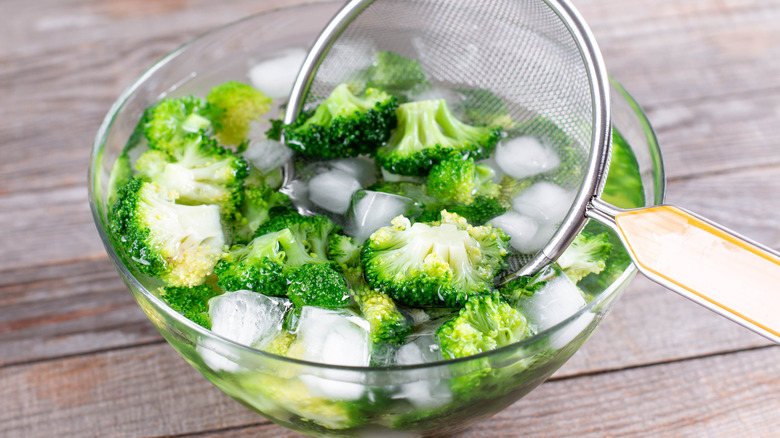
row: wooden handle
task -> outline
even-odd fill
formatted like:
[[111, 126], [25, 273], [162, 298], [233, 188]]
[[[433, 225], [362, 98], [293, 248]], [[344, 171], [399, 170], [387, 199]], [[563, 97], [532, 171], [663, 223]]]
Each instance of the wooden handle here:
[[668, 206], [659, 206], [645, 209], [617, 213], [615, 220], [641, 271], [650, 278], [718, 312], [775, 341], [780, 343], [780, 256], [772, 251], [761, 247], [679, 208]]

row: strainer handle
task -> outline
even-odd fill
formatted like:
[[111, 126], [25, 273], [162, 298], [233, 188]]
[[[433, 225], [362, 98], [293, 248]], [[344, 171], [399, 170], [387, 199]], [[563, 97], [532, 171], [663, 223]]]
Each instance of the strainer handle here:
[[595, 198], [586, 215], [601, 222], [617, 231], [640, 272], [652, 280], [780, 344], [780, 253], [749, 240], [719, 225], [678, 207], [667, 205], [631, 210], [621, 210]]

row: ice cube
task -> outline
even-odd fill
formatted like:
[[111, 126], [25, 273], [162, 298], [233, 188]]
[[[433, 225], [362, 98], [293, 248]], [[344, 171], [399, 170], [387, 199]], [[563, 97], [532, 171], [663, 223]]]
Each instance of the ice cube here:
[[489, 221], [490, 224], [501, 229], [510, 236], [510, 245], [516, 250], [522, 253], [533, 253], [539, 250], [544, 245], [538, 246], [538, 240], [535, 236], [539, 230], [539, 224], [535, 220], [516, 212], [510, 211]]
[[551, 148], [542, 144], [539, 140], [531, 136], [521, 136], [500, 143], [497, 147], [495, 153], [495, 160], [501, 168], [506, 174], [518, 179], [526, 178], [553, 170], [560, 165], [560, 159], [557, 153]]
[[309, 195], [309, 200], [323, 209], [333, 213], [340, 214], [346, 213], [349, 208], [352, 196], [354, 192], [362, 188], [361, 184], [356, 178], [349, 174], [337, 169], [333, 169], [321, 173], [313, 177], [308, 183]]
[[[435, 375], [432, 369], [411, 370], [409, 378], [414, 378], [416, 381], [399, 385], [399, 389], [392, 397], [396, 399], [404, 399], [419, 409], [430, 409], [442, 406], [452, 401], [452, 394], [448, 385]], [[396, 364], [401, 365], [410, 365], [434, 362], [444, 360], [434, 333], [426, 333], [418, 336], [412, 341], [400, 347], [396, 353]]]
[[360, 191], [354, 195], [352, 207], [347, 219], [345, 231], [357, 241], [361, 242], [368, 238], [373, 232], [382, 227], [390, 225], [393, 218], [406, 213], [414, 207], [414, 202], [410, 198], [382, 192], [368, 191]]
[[261, 139], [252, 142], [246, 151], [241, 155], [264, 174], [269, 172], [282, 166], [290, 160], [293, 155], [293, 151], [279, 141], [268, 139]]
[[513, 209], [520, 213], [546, 223], [552, 223], [556, 224], [562, 221], [570, 208], [577, 192], [567, 190], [556, 184], [546, 181], [542, 181], [534, 184], [514, 198], [512, 202]]
[[[256, 348], [261, 348], [275, 337], [281, 327], [282, 321], [289, 306], [289, 302], [283, 299], [268, 297], [255, 292], [243, 290], [223, 294], [209, 301], [209, 313], [212, 324], [212, 332], [243, 345]], [[240, 368], [240, 358], [235, 355], [235, 351], [221, 343], [208, 339], [204, 339], [203, 344], [196, 347], [206, 365], [215, 370], [222, 370], [236, 373]]]
[[[369, 325], [367, 321], [348, 310], [328, 310], [310, 306], [303, 306], [296, 330], [297, 336], [295, 343], [291, 346], [291, 350], [298, 352], [296, 356], [303, 360], [334, 365], [351, 366], [368, 366], [370, 362], [370, 348]], [[305, 383], [312, 396], [343, 400], [352, 400], [359, 399], [365, 391], [365, 386], [354, 382], [356, 374], [348, 371], [323, 369], [319, 375], [301, 375], [300, 379]]]
[[347, 158], [330, 161], [328, 164], [333, 168], [345, 172], [358, 180], [363, 187], [369, 186], [377, 181], [377, 171], [375, 163], [371, 159], [362, 157], [358, 157], [354, 158]]
[[213, 332], [235, 342], [249, 347], [260, 348], [275, 337], [281, 328], [282, 321], [290, 305], [286, 299], [265, 296], [256, 292], [245, 290], [241, 290], [233, 292], [228, 292], [209, 300], [209, 314]]
[[272, 99], [287, 98], [292, 90], [293, 84], [307, 54], [306, 50], [302, 48], [291, 48], [280, 52], [271, 58], [261, 62], [252, 67], [248, 74], [251, 84], [256, 88]]
[[530, 324], [534, 325], [538, 332], [547, 329], [573, 315], [587, 304], [576, 285], [561, 271], [548, 268], [547, 272], [540, 274], [540, 279], [547, 281], [545, 285], [529, 296], [524, 296], [518, 301], [518, 305], [528, 319]]

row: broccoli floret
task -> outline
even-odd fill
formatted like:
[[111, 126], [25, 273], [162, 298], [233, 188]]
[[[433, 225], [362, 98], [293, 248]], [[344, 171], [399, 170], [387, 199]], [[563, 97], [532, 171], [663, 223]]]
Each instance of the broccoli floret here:
[[430, 83], [425, 73], [417, 60], [405, 57], [393, 52], [385, 51], [376, 52], [374, 62], [365, 72], [367, 87], [378, 88], [394, 95], [400, 100], [406, 100], [410, 95], [427, 87]]
[[338, 270], [342, 272], [351, 286], [351, 294], [360, 309], [363, 316], [369, 323], [372, 342], [375, 346], [382, 343], [388, 343], [399, 345], [403, 343], [407, 334], [412, 330], [412, 326], [398, 308], [394, 300], [388, 295], [378, 290], [370, 288], [363, 277], [363, 268], [360, 258], [361, 247], [356, 245], [351, 237], [339, 234], [333, 234], [330, 239], [329, 248], [329, 256], [334, 262]]
[[214, 205], [190, 206], [175, 204], [175, 194], [163, 189], [156, 184], [133, 178], [120, 190], [110, 216], [110, 230], [141, 272], [161, 279], [171, 286], [199, 286], [212, 271], [219, 258], [225, 243], [218, 207]]
[[288, 276], [287, 295], [296, 308], [300, 309], [304, 306], [314, 306], [331, 310], [346, 307], [350, 304], [350, 297], [346, 281], [329, 263], [317, 263], [304, 265], [292, 271]]
[[465, 218], [469, 223], [477, 225], [485, 224], [492, 219], [505, 213], [511, 208], [511, 204], [506, 202], [501, 199], [482, 195], [478, 195], [470, 205], [450, 205], [446, 206], [447, 211], [457, 214]]
[[223, 291], [206, 282], [204, 284], [192, 287], [166, 287], [161, 289], [160, 294], [161, 298], [173, 309], [194, 322], [208, 329], [212, 328], [208, 310], [208, 300], [223, 293]]
[[206, 137], [201, 133], [191, 133], [186, 136], [178, 147], [167, 152], [153, 149], [142, 154], [136, 163], [137, 176], [146, 181], [152, 181], [164, 188], [177, 193], [177, 202], [188, 204], [215, 204], [220, 206], [223, 214], [230, 217], [235, 214], [241, 201], [241, 186], [248, 173], [248, 164], [243, 158], [234, 154], [230, 151], [217, 145], [215, 141]]
[[234, 245], [222, 258], [216, 265], [214, 270], [217, 276], [219, 285], [226, 291], [249, 290], [271, 296], [286, 297], [287, 279], [284, 271], [289, 252], [291, 256], [297, 252], [306, 257], [305, 252], [288, 229], [256, 237], [248, 245]]
[[290, 201], [288, 196], [264, 184], [256, 184], [243, 186], [243, 194], [236, 219], [233, 223], [234, 233], [235, 240], [239, 243], [245, 243], [252, 239], [258, 227], [268, 221], [280, 207], [286, 207], [290, 205]]
[[363, 281], [363, 268], [360, 259], [360, 246], [356, 245], [352, 237], [336, 233], [332, 233], [329, 238], [328, 251], [328, 258], [333, 261], [337, 270], [342, 273], [353, 288], [358, 287]]
[[393, 299], [388, 295], [380, 291], [364, 285], [353, 290], [353, 296], [361, 311], [363, 318], [369, 322], [371, 339], [374, 346], [385, 343], [396, 345], [402, 345], [413, 327], [401, 312]]
[[324, 263], [328, 261], [328, 240], [331, 233], [338, 231], [338, 227], [328, 218], [320, 215], [306, 216], [293, 212], [276, 216], [260, 226], [254, 235], [259, 236], [269, 233], [289, 229], [298, 243], [303, 247], [308, 258], [304, 260], [296, 255], [295, 259], [291, 259], [289, 253], [287, 265], [291, 267], [298, 267], [308, 263]]
[[500, 187], [492, 181], [495, 171], [487, 165], [475, 163], [473, 158], [463, 158], [456, 156], [436, 164], [431, 168], [427, 181], [427, 189], [428, 193], [443, 202], [469, 205], [473, 203], [476, 196], [483, 196], [496, 199], [500, 193]]
[[271, 125], [269, 129], [265, 132], [266, 138], [273, 140], [280, 141], [284, 127], [283, 121], [278, 119], [270, 119], [269, 121]]
[[284, 128], [284, 135], [287, 145], [304, 155], [323, 158], [341, 158], [352, 157], [362, 154], [371, 154], [389, 138], [391, 130], [395, 127], [397, 121], [395, 111], [397, 107], [397, 100], [392, 96], [378, 89], [368, 88], [362, 96], [354, 96], [345, 83], [335, 88], [329, 97], [312, 112], [304, 112], [291, 124]]
[[612, 247], [607, 233], [596, 234], [592, 234], [585, 232], [580, 232], [564, 252], [557, 260], [557, 262], [567, 276], [576, 284], [584, 277], [592, 273], [597, 275], [604, 270], [608, 258]]
[[437, 335], [443, 355], [446, 359], [453, 359], [472, 355], [502, 347], [523, 339], [531, 334], [526, 318], [518, 311], [508, 304], [502, 301], [498, 294], [472, 296], [454, 319], [443, 324], [437, 331]]
[[610, 164], [607, 178], [601, 198], [612, 205], [622, 208], [637, 208], [645, 206], [645, 195], [638, 163], [632, 149], [625, 139], [617, 130], [612, 130], [613, 139]]
[[471, 126], [460, 121], [451, 113], [445, 100], [429, 100], [401, 104], [397, 110], [398, 126], [393, 132], [386, 144], [378, 149], [376, 160], [383, 168], [395, 174], [415, 176], [425, 175], [433, 165], [453, 156], [470, 157], [476, 159], [487, 158], [495, 147], [501, 135], [501, 128], [496, 128]]
[[512, 130], [517, 124], [512, 118], [509, 109], [503, 99], [498, 96], [489, 90], [483, 89], [460, 89], [459, 91], [464, 97], [463, 105], [465, 109], [464, 116], [469, 123], [480, 126], [500, 127], [505, 130]]
[[381, 228], [371, 235], [361, 252], [361, 259], [364, 265], [366, 278], [371, 287], [385, 291], [400, 303], [412, 306], [462, 307], [471, 295], [488, 293], [491, 289], [493, 279], [500, 269], [507, 254], [509, 237], [500, 230], [489, 225], [472, 227], [463, 217], [442, 210], [441, 220], [436, 222], [411, 224], [407, 218], [400, 216], [393, 220], [393, 226]]
[[212, 88], [205, 99], [211, 108], [211, 112], [215, 133], [219, 141], [228, 145], [239, 146], [239, 150], [244, 148], [250, 129], [250, 123], [258, 118], [269, 110], [271, 106], [271, 99], [251, 86], [237, 81], [229, 81]]
[[318, 427], [323, 428], [321, 434], [333, 434], [332, 431], [358, 427], [368, 420], [359, 407], [361, 401], [333, 400], [327, 397], [319, 397], [312, 394], [308, 386], [298, 377], [281, 377], [276, 374], [258, 373], [250, 373], [241, 378], [241, 394], [258, 394], [257, 399], [244, 400], [250, 404], [254, 402], [262, 403], [258, 408], [261, 412], [266, 412], [274, 418], [287, 422], [301, 421], [308, 430]]
[[180, 147], [190, 133], [211, 130], [212, 126], [210, 119], [212, 115], [209, 106], [194, 96], [187, 96], [179, 98], [165, 98], [147, 110], [144, 116], [144, 132], [151, 148], [169, 152]]
[[269, 353], [278, 355], [285, 356], [293, 343], [296, 339], [295, 335], [294, 335], [287, 330], [281, 330], [272, 340], [262, 347], [262, 350]]

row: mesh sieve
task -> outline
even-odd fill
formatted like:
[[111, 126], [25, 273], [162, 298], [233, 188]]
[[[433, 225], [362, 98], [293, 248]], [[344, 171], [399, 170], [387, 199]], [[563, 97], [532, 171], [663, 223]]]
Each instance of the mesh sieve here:
[[[578, 193], [570, 210], [547, 245], [536, 255], [515, 256], [510, 262], [510, 273], [530, 274], [558, 257], [585, 223], [585, 208], [592, 196], [599, 193], [604, 179], [610, 141], [609, 102], [607, 76], [596, 44], [580, 16], [567, 1], [537, 0], [358, 0], [347, 3], [323, 31], [311, 49], [294, 86], [285, 116], [285, 123], [291, 123], [301, 110], [313, 107], [327, 97], [336, 85], [354, 80], [357, 72], [373, 63], [375, 54], [380, 51], [389, 51], [418, 60], [435, 90], [444, 95], [453, 90], [488, 90], [503, 101], [513, 121], [524, 127], [524, 134], [531, 134], [554, 147], [563, 147], [553, 139], [558, 129], [566, 134], [568, 150], [573, 151], [571, 170], [556, 181]], [[478, 97], [468, 102], [472, 109], [492, 110], [497, 100]], [[451, 107], [459, 94], [452, 92], [447, 100]]]

